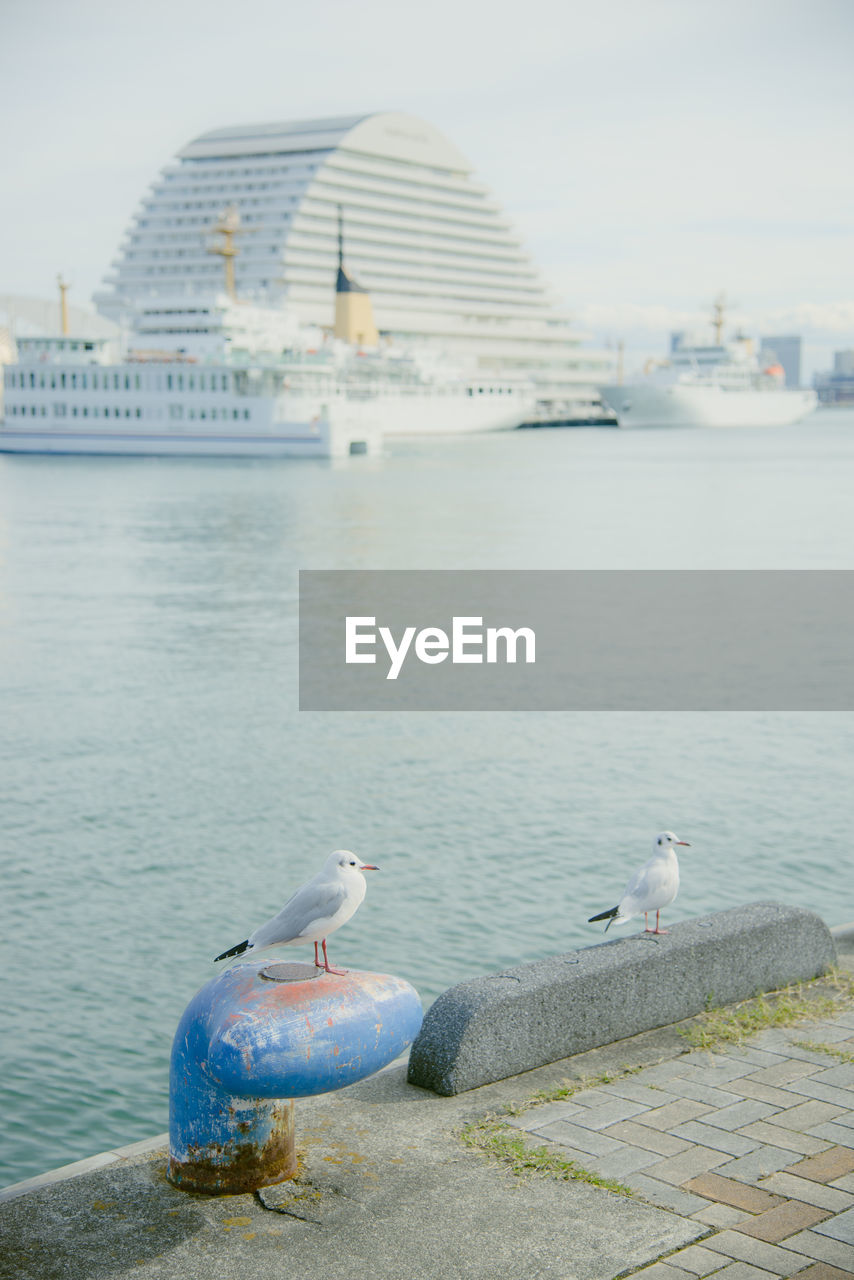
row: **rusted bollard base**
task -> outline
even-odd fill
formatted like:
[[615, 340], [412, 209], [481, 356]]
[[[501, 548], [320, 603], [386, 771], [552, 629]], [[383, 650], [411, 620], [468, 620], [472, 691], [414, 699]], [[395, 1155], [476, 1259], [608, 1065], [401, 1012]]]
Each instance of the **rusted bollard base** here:
[[[209, 1144], [206, 1148], [189, 1147], [186, 1159], [180, 1160], [170, 1153], [167, 1178], [182, 1190], [206, 1194], [237, 1194], [249, 1192], [293, 1178], [296, 1172], [294, 1100], [236, 1099], [229, 1110], [233, 1117], [234, 1138], [224, 1143]], [[247, 1104], [251, 1110], [251, 1120], [241, 1118], [247, 1111]], [[253, 1141], [253, 1135], [259, 1136], [259, 1129], [264, 1141]]]

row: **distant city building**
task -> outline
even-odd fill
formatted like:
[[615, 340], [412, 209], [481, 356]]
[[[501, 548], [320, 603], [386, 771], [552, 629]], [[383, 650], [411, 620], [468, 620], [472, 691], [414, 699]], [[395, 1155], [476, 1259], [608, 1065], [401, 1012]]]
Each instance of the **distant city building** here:
[[854, 349], [847, 349], [834, 353], [833, 371], [814, 374], [813, 384], [821, 403], [854, 403]]
[[760, 361], [765, 366], [779, 364], [784, 369], [786, 386], [792, 388], [799, 387], [801, 383], [802, 338], [798, 335], [771, 335], [761, 338]]
[[183, 325], [192, 309], [191, 299], [222, 289], [223, 265], [211, 238], [226, 209], [233, 220], [237, 241], [229, 266], [234, 295], [242, 301], [289, 308], [302, 323], [333, 331], [340, 217], [343, 228], [343, 256], [348, 276], [370, 295], [380, 341], [425, 343], [471, 361], [484, 372], [521, 371], [539, 383], [543, 394], [578, 401], [597, 400], [593, 387], [611, 377], [613, 358], [608, 352], [584, 349], [567, 316], [560, 312], [500, 206], [455, 146], [429, 123], [408, 115], [383, 112], [361, 116], [220, 128], [192, 140], [161, 173], [144, 196], [96, 302], [102, 314], [122, 323], [135, 323], [142, 312], [160, 316], [181, 297]]

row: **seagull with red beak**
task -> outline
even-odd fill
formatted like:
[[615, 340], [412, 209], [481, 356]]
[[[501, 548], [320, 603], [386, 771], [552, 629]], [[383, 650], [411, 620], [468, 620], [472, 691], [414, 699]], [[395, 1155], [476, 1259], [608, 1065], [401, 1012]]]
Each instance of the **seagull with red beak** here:
[[[590, 917], [588, 923], [607, 919], [606, 932], [612, 923], [622, 923], [643, 913], [645, 920], [645, 932], [660, 934], [669, 932], [660, 928], [659, 920], [660, 910], [672, 903], [676, 897], [679, 886], [679, 867], [675, 848], [679, 846], [690, 847], [688, 843], [678, 839], [674, 833], [666, 830], [655, 838], [653, 856], [632, 876], [618, 905], [611, 909]], [[655, 929], [650, 929], [648, 923], [648, 913], [654, 910], [656, 914]]]
[[[363, 873], [380, 869], [374, 865], [365, 863], [349, 850], [338, 850], [329, 855], [320, 871], [291, 897], [277, 914], [257, 929], [247, 939], [217, 956], [216, 961], [240, 955], [247, 951], [285, 945], [314, 944], [316, 966], [332, 974], [344, 973], [329, 966], [326, 938], [351, 918], [365, 897], [366, 883]], [[322, 946], [323, 964], [319, 961], [318, 944]]]

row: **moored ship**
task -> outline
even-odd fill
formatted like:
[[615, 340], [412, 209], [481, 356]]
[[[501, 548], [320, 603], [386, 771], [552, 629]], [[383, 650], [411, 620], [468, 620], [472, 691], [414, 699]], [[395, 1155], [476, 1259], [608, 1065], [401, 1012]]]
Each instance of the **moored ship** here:
[[468, 376], [433, 352], [393, 348], [379, 343], [367, 294], [348, 277], [339, 258], [334, 335], [300, 324], [286, 308], [261, 306], [234, 297], [233, 240], [238, 221], [227, 210], [216, 229], [224, 237], [217, 249], [226, 264], [226, 292], [212, 295], [165, 294], [139, 302], [121, 348], [107, 339], [78, 339], [68, 334], [18, 339], [18, 361], [5, 369], [5, 421], [0, 428], [0, 452], [114, 454], [164, 454], [289, 457], [330, 457], [377, 451], [386, 435], [437, 434], [508, 429], [517, 426], [533, 408], [533, 392], [525, 378]]
[[740, 334], [729, 342], [723, 342], [724, 303], [721, 297], [716, 301], [713, 319], [716, 340], [709, 344], [691, 342], [681, 334], [673, 335], [668, 359], [649, 362], [642, 376], [630, 382], [600, 387], [601, 398], [614, 411], [621, 427], [737, 427], [782, 426], [800, 421], [816, 406], [816, 393], [810, 389], [786, 388], [783, 370], [777, 363], [764, 368], [754, 353], [752, 341]]

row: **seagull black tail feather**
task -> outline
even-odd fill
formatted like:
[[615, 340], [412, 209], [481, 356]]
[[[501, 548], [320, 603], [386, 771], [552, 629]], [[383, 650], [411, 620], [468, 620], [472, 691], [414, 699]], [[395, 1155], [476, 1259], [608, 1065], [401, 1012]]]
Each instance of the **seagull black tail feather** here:
[[613, 908], [602, 912], [589, 918], [587, 922], [596, 922], [607, 919], [608, 923], [605, 928], [605, 933], [618, 915], [619, 905]]
[[215, 962], [228, 958], [239, 955], [246, 951], [249, 947], [249, 940], [247, 939], [217, 956], [214, 961]]

